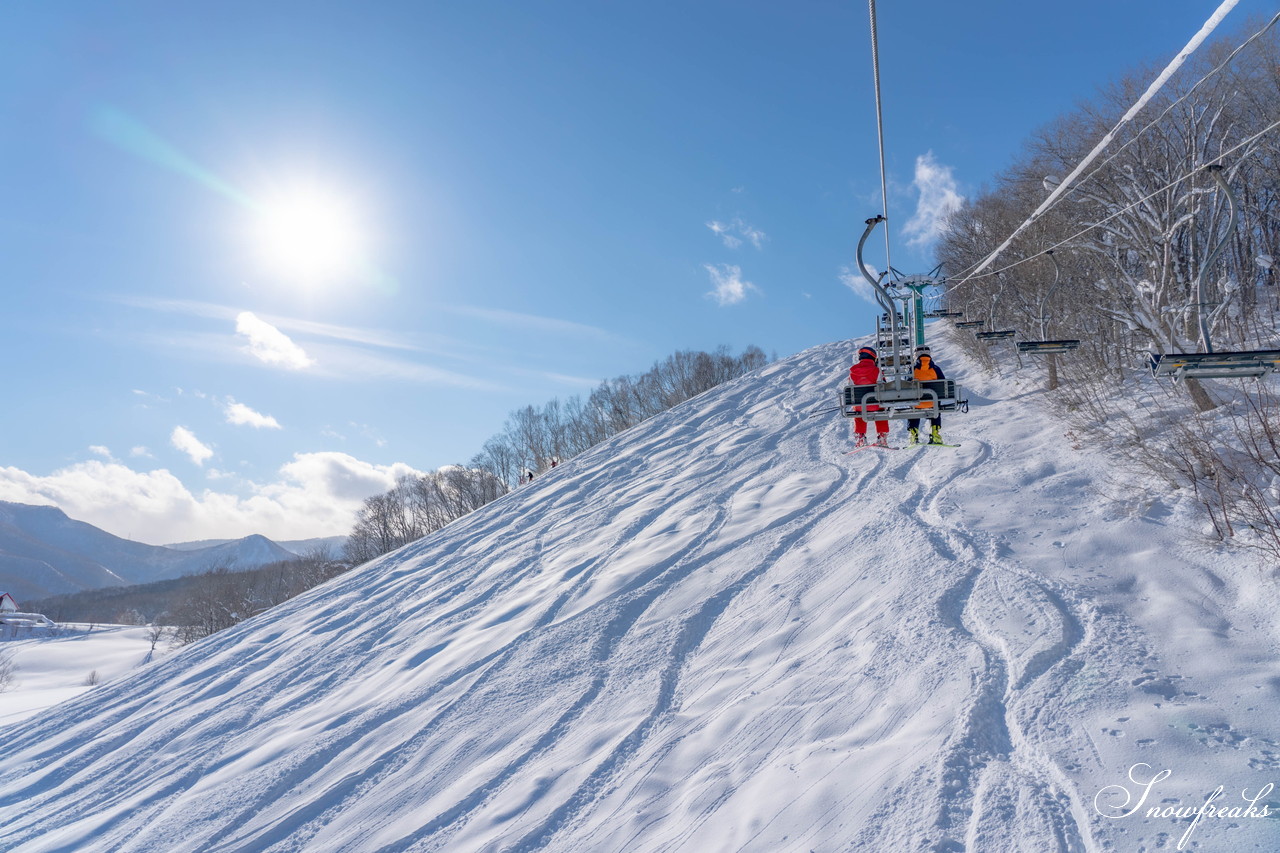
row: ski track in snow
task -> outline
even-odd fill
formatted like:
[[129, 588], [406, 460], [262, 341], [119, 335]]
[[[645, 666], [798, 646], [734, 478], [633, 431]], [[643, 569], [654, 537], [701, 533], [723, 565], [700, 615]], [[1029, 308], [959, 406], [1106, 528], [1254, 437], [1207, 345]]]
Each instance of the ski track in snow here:
[[[467, 518], [268, 613], [6, 732], [10, 751], [0, 762], [0, 851], [503, 851], [1049, 851], [1091, 853], [1159, 839], [1173, 825], [1133, 821], [1131, 838], [1092, 810], [1096, 789], [1121, 780], [1132, 756], [1095, 733], [1139, 698], [1183, 702], [1125, 611], [1099, 593], [1106, 568], [1071, 569], [1067, 554], [1020, 533], [1009, 506], [1050, 530], [1079, 500], [1088, 482], [1069, 468], [1061, 485], [1054, 461], [1022, 458], [1008, 446], [1027, 403], [975, 396], [974, 412], [946, 419], [963, 447], [846, 457], [851, 425], [805, 417], [836, 388], [855, 344], [818, 347], [712, 391], [611, 440]], [[1209, 748], [1251, 749], [1258, 768], [1280, 767], [1265, 737], [1235, 734], [1230, 721], [1193, 735]], [[1185, 737], [1170, 757], [1193, 754]]]

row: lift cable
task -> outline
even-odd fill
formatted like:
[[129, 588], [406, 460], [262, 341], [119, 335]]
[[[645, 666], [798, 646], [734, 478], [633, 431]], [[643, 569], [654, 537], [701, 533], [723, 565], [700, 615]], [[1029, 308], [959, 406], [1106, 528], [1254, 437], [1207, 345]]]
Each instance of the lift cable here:
[[[973, 280], [998, 275], [1037, 258], [1045, 253], [1062, 247], [1076, 239], [1126, 213], [1154, 197], [1198, 174], [1204, 167], [1200, 166], [1166, 184], [1106, 217], [1078, 231], [1041, 252], [1024, 258], [992, 271], [970, 275], [958, 282], [954, 286]], [[1217, 159], [1222, 160], [1238, 150], [1254, 142], [1280, 127], [1280, 119], [1266, 128], [1223, 152]]]
[[956, 283], [961, 284], [982, 272], [1004, 251], [1012, 244], [1013, 240], [1042, 215], [1051, 206], [1114, 139], [1119, 130], [1136, 116], [1213, 31], [1238, 2], [1238, 0], [1224, 0], [1190, 41], [1173, 59], [1115, 125], [1058, 185], [1032, 214], [1010, 234], [1005, 241]]
[[[1280, 12], [1277, 12], [1263, 27], [1235, 49], [1224, 61], [1190, 87], [1186, 93], [1171, 103], [1153, 120], [1135, 134], [1087, 175], [1077, 183], [1083, 184], [1095, 176], [1108, 164], [1139, 139], [1147, 131], [1155, 126], [1176, 107], [1187, 99], [1204, 83], [1227, 67], [1241, 51], [1268, 31], [1280, 20]], [[1068, 196], [1077, 191], [1078, 185], [1063, 195]]]
[[869, 6], [871, 43], [877, 131], [879, 148], [879, 160], [882, 196], [883, 214], [885, 218], [885, 272], [892, 268], [890, 253], [890, 237], [887, 219], [888, 213], [886, 165], [881, 91], [876, 10], [875, 0], [868, 0]]
[[[1046, 211], [1079, 190], [1080, 186], [1092, 179], [1125, 150], [1140, 139], [1146, 132], [1154, 127], [1175, 108], [1190, 97], [1203, 84], [1226, 68], [1245, 48], [1269, 31], [1280, 19], [1280, 11], [1260, 29], [1238, 46], [1216, 67], [1205, 75], [1188, 89], [1186, 93], [1171, 103], [1153, 120], [1136, 133], [1087, 175], [1079, 180], [1074, 187], [1057, 199]], [[974, 264], [955, 278], [964, 280], [978, 264]]]

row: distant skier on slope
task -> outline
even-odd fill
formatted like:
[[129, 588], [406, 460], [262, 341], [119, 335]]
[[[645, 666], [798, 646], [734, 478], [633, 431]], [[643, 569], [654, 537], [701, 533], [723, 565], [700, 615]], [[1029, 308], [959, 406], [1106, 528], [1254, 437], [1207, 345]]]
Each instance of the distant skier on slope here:
[[[875, 384], [881, 380], [881, 373], [878, 363], [876, 350], [868, 345], [858, 351], [856, 363], [849, 370], [850, 382], [856, 385], [864, 385]], [[867, 423], [861, 417], [855, 416], [854, 421], [856, 436], [855, 447], [866, 446]], [[889, 423], [885, 420], [877, 420], [876, 424], [877, 438], [876, 445], [888, 446]], [[865, 410], [869, 412], [878, 410], [878, 406], [872, 405]], [[854, 411], [859, 411], [862, 407], [854, 407]]]
[[[945, 379], [944, 373], [940, 366], [933, 360], [930, 348], [925, 345], [916, 346], [913, 374], [916, 381], [925, 381]], [[944, 444], [941, 434], [941, 418], [940, 414], [936, 417], [930, 418], [931, 428], [928, 444]], [[920, 418], [912, 418], [907, 421], [909, 440], [909, 444], [919, 444], [919, 436]], [[930, 403], [921, 403], [919, 408], [928, 408]]]

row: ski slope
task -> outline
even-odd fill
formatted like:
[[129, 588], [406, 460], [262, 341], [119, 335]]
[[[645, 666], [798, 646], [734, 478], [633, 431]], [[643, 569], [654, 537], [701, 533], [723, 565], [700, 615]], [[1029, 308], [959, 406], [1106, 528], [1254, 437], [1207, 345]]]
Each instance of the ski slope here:
[[[947, 417], [945, 434], [961, 448], [867, 451], [848, 457], [851, 423], [807, 413], [831, 403], [857, 343], [821, 345], [716, 389], [611, 440], [442, 531], [77, 700], [0, 732], [0, 850], [11, 851], [747, 851], [1142, 851], [1177, 845], [1191, 819], [1120, 814], [1134, 764], [1172, 772], [1150, 790], [1151, 804], [1197, 806], [1220, 784], [1233, 804], [1280, 778], [1275, 580], [1259, 565], [1195, 542], [1188, 508], [1122, 479], [1100, 451], [1065, 438], [1030, 380], [983, 376], [948, 349], [944, 333], [934, 347], [943, 366], [971, 389], [972, 413]], [[1186, 842], [1202, 850], [1277, 850], [1279, 821], [1244, 818], [1204, 819]], [[1102, 494], [1127, 490], [1119, 505]]]
[[0, 727], [46, 712], [49, 707], [83, 693], [99, 689], [102, 684], [125, 675], [168, 653], [170, 647], [167, 640], [157, 643], [153, 653], [149, 629], [135, 626], [63, 624], [58, 632], [50, 636], [38, 635], [29, 638], [0, 640], [0, 667], [7, 658], [12, 668], [11, 680], [0, 689]]

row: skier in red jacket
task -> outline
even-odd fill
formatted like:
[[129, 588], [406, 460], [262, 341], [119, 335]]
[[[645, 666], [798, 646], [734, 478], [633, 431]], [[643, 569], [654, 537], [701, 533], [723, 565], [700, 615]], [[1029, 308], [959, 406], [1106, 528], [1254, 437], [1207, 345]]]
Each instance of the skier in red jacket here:
[[[881, 372], [878, 364], [876, 350], [869, 345], [858, 350], [858, 360], [849, 370], [850, 382], [856, 385], [875, 384], [881, 380]], [[854, 447], [866, 445], [867, 422], [855, 415], [854, 424], [857, 437]], [[876, 424], [877, 438], [876, 445], [888, 446], [889, 424], [887, 420], [877, 420]], [[872, 405], [867, 407], [868, 412], [879, 410], [879, 406]], [[856, 412], [861, 407], [854, 407]]]

